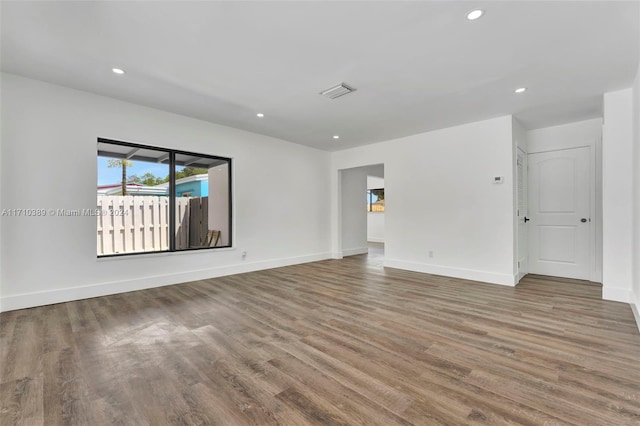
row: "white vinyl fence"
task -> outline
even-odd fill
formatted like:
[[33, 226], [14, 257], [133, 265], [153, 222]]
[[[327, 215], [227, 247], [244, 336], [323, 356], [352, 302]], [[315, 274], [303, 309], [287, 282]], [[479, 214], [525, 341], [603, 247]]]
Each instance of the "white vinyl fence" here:
[[[97, 209], [106, 213], [97, 216], [97, 255], [102, 255], [169, 250], [169, 198], [165, 196], [105, 196], [99, 195], [97, 199]], [[203, 231], [206, 238], [206, 213], [207, 197], [187, 198], [176, 198], [176, 249], [183, 249], [201, 244]], [[194, 228], [190, 236], [190, 227]], [[197, 221], [191, 226], [193, 220]]]

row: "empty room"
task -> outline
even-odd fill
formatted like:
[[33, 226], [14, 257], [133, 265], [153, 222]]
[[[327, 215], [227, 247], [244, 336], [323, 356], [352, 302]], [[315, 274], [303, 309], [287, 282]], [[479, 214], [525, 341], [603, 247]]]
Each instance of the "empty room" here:
[[261, 1], [0, 1], [0, 424], [5, 425], [550, 425], [640, 425], [640, 1]]

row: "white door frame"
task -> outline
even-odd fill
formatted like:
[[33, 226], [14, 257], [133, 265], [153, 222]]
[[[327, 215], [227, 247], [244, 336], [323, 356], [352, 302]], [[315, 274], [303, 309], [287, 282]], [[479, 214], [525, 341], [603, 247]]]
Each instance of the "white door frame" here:
[[[522, 174], [524, 187], [524, 197], [528, 210], [528, 180], [527, 153], [518, 145], [516, 155], [516, 197], [517, 245], [517, 253], [516, 257], [517, 267], [517, 283], [528, 273], [528, 227], [526, 225], [522, 227], [521, 226], [521, 217], [525, 217], [528, 215], [528, 211], [520, 212], [520, 194], [518, 190], [519, 183], [518, 164], [518, 157], [522, 157], [524, 159], [522, 164], [523, 170]], [[521, 236], [521, 228], [527, 233], [527, 237], [523, 243]], [[520, 259], [524, 257], [526, 259], [525, 264], [521, 264]]]
[[579, 144], [551, 149], [532, 150], [526, 154], [532, 154], [559, 151], [569, 149], [585, 147], [589, 148], [590, 152], [590, 160], [589, 164], [590, 170], [590, 187], [589, 191], [590, 205], [589, 210], [593, 225], [589, 230], [590, 251], [589, 256], [589, 280], [593, 282], [602, 282], [602, 240], [601, 236], [602, 228], [602, 219], [601, 215], [602, 207], [601, 180], [601, 138], [596, 140], [591, 144]]
[[602, 283], [602, 139], [601, 135], [590, 146], [591, 185], [590, 200], [591, 200], [590, 213], [593, 223], [591, 228], [590, 241], [591, 248], [590, 259], [591, 264], [590, 273], [590, 281]]

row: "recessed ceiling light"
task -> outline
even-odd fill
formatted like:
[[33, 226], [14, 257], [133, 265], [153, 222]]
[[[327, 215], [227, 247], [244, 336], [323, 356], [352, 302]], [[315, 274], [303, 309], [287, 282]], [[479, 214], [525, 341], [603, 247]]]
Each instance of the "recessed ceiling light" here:
[[341, 137], [339, 135], [335, 135], [334, 134], [333, 139], [338, 139]]
[[522, 88], [518, 88], [513, 92], [518, 93], [522, 93], [526, 91], [528, 89], [525, 87], [520, 87]]
[[123, 69], [117, 68], [113, 68], [112, 70], [115, 74], [119, 74], [120, 75], [125, 74], [125, 71]]
[[483, 16], [484, 12], [483, 10], [479, 9], [475, 9], [470, 11], [469, 11], [466, 16], [468, 20], [476, 20]]
[[264, 114], [262, 113], [257, 113], [257, 115], [256, 113], [257, 117], [262, 118], [264, 117]]

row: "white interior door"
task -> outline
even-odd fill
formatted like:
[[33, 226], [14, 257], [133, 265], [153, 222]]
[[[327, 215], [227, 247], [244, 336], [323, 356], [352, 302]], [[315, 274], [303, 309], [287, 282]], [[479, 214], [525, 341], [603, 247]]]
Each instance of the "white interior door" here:
[[582, 147], [528, 155], [529, 179], [529, 262], [528, 267], [530, 273], [579, 279], [589, 279], [590, 239], [590, 147]]
[[528, 225], [525, 219], [528, 221], [527, 217], [528, 213], [528, 196], [527, 157], [525, 152], [518, 148], [517, 157], [517, 200], [518, 232], [518, 281], [528, 273]]

